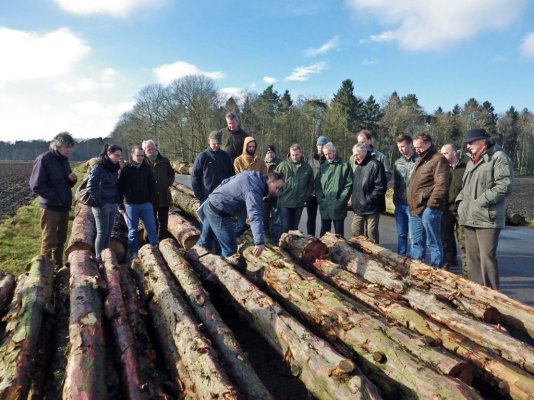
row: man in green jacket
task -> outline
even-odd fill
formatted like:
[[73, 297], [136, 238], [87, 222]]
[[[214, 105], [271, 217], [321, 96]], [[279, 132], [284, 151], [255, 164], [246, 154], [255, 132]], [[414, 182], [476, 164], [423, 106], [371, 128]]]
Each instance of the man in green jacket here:
[[315, 180], [315, 192], [321, 216], [321, 225], [320, 236], [322, 236], [331, 229], [332, 223], [336, 234], [344, 236], [344, 220], [347, 215], [347, 204], [352, 192], [353, 178], [353, 174], [352, 169], [348, 163], [340, 158], [336, 153], [336, 149], [333, 143], [330, 142], [323, 146], [323, 153], [326, 160], [320, 167]]
[[152, 168], [156, 183], [156, 192], [155, 203], [153, 204], [154, 210], [154, 215], [158, 232], [158, 237], [160, 241], [168, 237], [170, 237], [167, 230], [168, 226], [168, 220], [169, 208], [171, 201], [170, 187], [174, 183], [175, 177], [175, 173], [169, 160], [160, 154], [153, 140], [148, 139], [142, 142], [142, 147], [145, 152], [148, 165]]
[[512, 192], [514, 176], [512, 162], [500, 145], [494, 144], [486, 130], [482, 128], [475, 128], [468, 131], [464, 136], [464, 142], [471, 155], [471, 159], [468, 163], [463, 178], [462, 189], [457, 197], [459, 225], [464, 226], [465, 234], [467, 265], [467, 275], [470, 280], [497, 290], [499, 286], [499, 275], [496, 254], [500, 230], [505, 227], [505, 219], [506, 209], [505, 200]]

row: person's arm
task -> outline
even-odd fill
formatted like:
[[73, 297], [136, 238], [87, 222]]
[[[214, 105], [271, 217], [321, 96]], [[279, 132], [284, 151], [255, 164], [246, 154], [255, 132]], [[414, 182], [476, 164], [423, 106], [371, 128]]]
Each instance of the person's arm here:
[[196, 198], [201, 202], [203, 202], [207, 196], [207, 194], [205, 194], [203, 180], [203, 167], [201, 159], [202, 152], [195, 160], [193, 165], [191, 178], [191, 182], [192, 188]]
[[434, 170], [434, 185], [427, 202], [427, 206], [431, 208], [438, 208], [447, 204], [448, 198], [448, 193], [450, 182], [450, 176], [449, 165], [447, 161], [444, 156], [440, 156], [436, 163]]
[[32, 171], [30, 178], [29, 185], [32, 191], [42, 197], [50, 201], [55, 203], [59, 203], [60, 201], [57, 191], [50, 187], [49, 182], [48, 176], [48, 172], [46, 164], [43, 160], [43, 158], [38, 158], [34, 163]]
[[381, 198], [385, 196], [385, 194], [387, 187], [386, 175], [384, 169], [383, 165], [379, 163], [375, 163], [372, 176], [371, 176], [374, 181], [374, 185], [373, 190], [369, 193], [367, 202], [369, 204], [380, 201]]
[[102, 207], [102, 200], [100, 194], [101, 188], [100, 188], [103, 176], [103, 169], [102, 164], [98, 163], [91, 169], [87, 184], [87, 190], [91, 197], [95, 202], [97, 207]]
[[175, 180], [175, 173], [169, 160], [166, 160], [166, 163], [168, 181], [168, 185], [170, 188], [173, 184]]
[[342, 171], [343, 175], [343, 186], [341, 191], [340, 192], [339, 200], [343, 201], [346, 204], [351, 196], [353, 184], [353, 173], [352, 169], [348, 163], [346, 165], [345, 171]]
[[[262, 201], [263, 195], [262, 188], [253, 186], [252, 185], [245, 195], [246, 208], [250, 223], [254, 243], [256, 247], [264, 245], [264, 237], [263, 214], [263, 206]], [[262, 249], [258, 252], [261, 254]]]
[[502, 202], [512, 191], [514, 177], [513, 168], [510, 158], [503, 152], [494, 156], [493, 173], [493, 185], [480, 195], [475, 201], [479, 202], [481, 206], [485, 207]]

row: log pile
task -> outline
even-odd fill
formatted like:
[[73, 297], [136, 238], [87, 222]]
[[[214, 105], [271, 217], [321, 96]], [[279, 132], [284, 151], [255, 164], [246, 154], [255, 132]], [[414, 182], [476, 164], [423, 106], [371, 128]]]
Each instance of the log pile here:
[[[68, 255], [69, 267], [55, 271], [47, 258], [36, 258], [28, 273], [17, 278], [0, 276], [0, 342], [0, 399], [116, 398], [121, 399], [264, 399], [289, 398], [287, 393], [275, 395], [276, 386], [299, 385], [307, 396], [319, 399], [534, 399], [534, 310], [498, 292], [479, 286], [460, 277], [399, 256], [360, 237], [346, 241], [330, 233], [319, 239], [293, 231], [281, 236], [280, 247], [268, 245], [260, 257], [253, 257], [250, 235], [241, 236], [238, 256], [226, 260], [194, 244], [200, 232], [189, 216], [171, 213], [168, 228], [175, 238], [162, 241], [157, 249], [145, 244], [140, 250], [140, 259], [126, 266], [113, 248], [102, 252], [102, 265], [96, 263], [92, 247], [94, 224], [86, 210], [78, 208]], [[271, 350], [268, 356], [286, 365], [287, 373], [284, 382], [270, 380], [249, 353], [251, 349], [236, 330], [247, 326]]]

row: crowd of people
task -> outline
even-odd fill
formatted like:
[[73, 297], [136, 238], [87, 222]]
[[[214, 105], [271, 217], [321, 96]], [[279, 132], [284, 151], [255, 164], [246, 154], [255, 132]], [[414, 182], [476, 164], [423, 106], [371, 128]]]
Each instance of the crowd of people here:
[[[317, 210], [320, 215], [319, 237], [331, 230], [342, 236], [349, 207], [354, 213], [351, 228], [352, 236], [366, 235], [372, 242], [379, 243], [379, 222], [386, 205], [385, 198], [389, 181], [392, 187], [397, 235], [397, 253], [423, 262], [428, 258], [432, 267], [448, 269], [460, 267], [467, 278], [498, 290], [499, 277], [496, 253], [499, 236], [505, 220], [505, 198], [512, 192], [514, 174], [510, 159], [482, 128], [470, 129], [463, 137], [470, 160], [463, 161], [458, 148], [452, 143], [445, 143], [439, 152], [429, 134], [401, 135], [395, 138], [399, 156], [391, 165], [385, 155], [373, 147], [371, 132], [363, 130], [356, 133], [352, 155], [347, 162], [338, 155], [335, 144], [322, 135], [316, 139], [316, 146], [307, 158], [298, 142], [290, 146], [285, 157], [279, 157], [274, 144], [269, 144], [262, 153], [256, 140], [242, 129], [236, 113], [227, 113], [225, 128], [208, 133], [207, 148], [194, 159], [191, 182], [194, 193], [201, 203], [198, 213], [203, 225], [198, 244], [229, 258], [237, 252], [237, 237], [245, 231], [248, 217], [256, 257], [261, 254], [268, 240], [276, 243], [283, 232], [298, 229], [304, 208], [307, 213], [306, 233], [317, 236]], [[152, 139], [132, 148], [128, 162], [121, 167], [122, 147], [108, 144], [90, 173], [87, 188], [95, 203], [92, 208], [97, 230], [95, 249], [97, 260], [108, 245], [117, 210], [127, 223], [130, 260], [136, 258], [138, 250], [138, 221], [142, 219], [150, 245], [155, 246], [166, 236], [170, 198], [169, 188], [174, 181], [174, 172], [168, 159], [162, 156]], [[72, 201], [71, 189], [77, 180], [68, 163], [68, 155], [75, 142], [67, 132], [62, 132], [51, 141], [50, 150], [36, 158], [30, 182], [31, 189], [40, 196], [42, 237], [41, 252], [59, 266], [63, 263], [62, 255], [67, 233], [68, 214]], [[456, 248], [460, 249], [460, 265]]]

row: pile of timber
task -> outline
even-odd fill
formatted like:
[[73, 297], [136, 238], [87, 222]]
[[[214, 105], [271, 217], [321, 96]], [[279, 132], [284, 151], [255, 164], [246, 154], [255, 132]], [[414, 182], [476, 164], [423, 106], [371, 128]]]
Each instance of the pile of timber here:
[[191, 175], [192, 174], [192, 170], [193, 164], [189, 162], [179, 161], [181, 160], [176, 160], [172, 162], [172, 166], [174, 170], [177, 174], [187, 175]]

